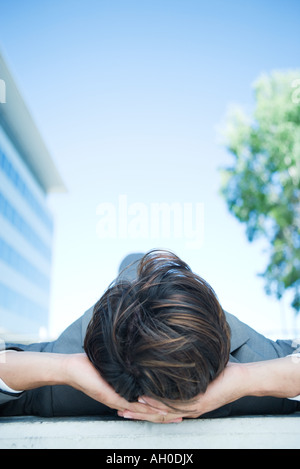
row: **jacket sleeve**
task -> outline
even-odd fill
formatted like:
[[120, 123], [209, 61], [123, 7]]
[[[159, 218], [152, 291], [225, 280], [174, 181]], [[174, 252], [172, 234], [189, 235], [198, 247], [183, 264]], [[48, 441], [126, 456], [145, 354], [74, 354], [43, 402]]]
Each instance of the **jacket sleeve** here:
[[[20, 391], [18, 392], [11, 389], [5, 384], [1, 378], [0, 379], [0, 405], [5, 404], [10, 401], [12, 401], [18, 399], [23, 395], [24, 391]], [[21, 350], [20, 348], [16, 347], [10, 347], [12, 348], [8, 348], [5, 350], [0, 351], [0, 361], [1, 359], [1, 354], [10, 349], [17, 350], [17, 351]]]
[[24, 390], [23, 392], [15, 393], [4, 391], [0, 389], [0, 407], [2, 404], [6, 404], [8, 402], [19, 399], [24, 393]]

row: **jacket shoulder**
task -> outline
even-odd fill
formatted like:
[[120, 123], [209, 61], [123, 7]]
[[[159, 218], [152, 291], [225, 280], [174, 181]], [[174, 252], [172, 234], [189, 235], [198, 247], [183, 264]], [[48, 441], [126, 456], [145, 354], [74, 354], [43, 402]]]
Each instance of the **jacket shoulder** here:
[[251, 335], [251, 328], [241, 321], [235, 316], [225, 311], [224, 311], [227, 322], [230, 328], [231, 337], [230, 354], [243, 345], [250, 339]]
[[52, 352], [57, 353], [79, 353], [83, 352], [83, 346], [86, 329], [89, 322], [92, 316], [93, 311], [93, 307], [91, 307], [80, 317], [76, 320], [59, 336], [57, 340], [53, 342]]
[[241, 321], [232, 314], [225, 312], [226, 319], [231, 331], [231, 342], [230, 353], [233, 360], [241, 362], [250, 362], [273, 359], [285, 356], [293, 352], [292, 341], [286, 340], [277, 340], [276, 342], [266, 337]]

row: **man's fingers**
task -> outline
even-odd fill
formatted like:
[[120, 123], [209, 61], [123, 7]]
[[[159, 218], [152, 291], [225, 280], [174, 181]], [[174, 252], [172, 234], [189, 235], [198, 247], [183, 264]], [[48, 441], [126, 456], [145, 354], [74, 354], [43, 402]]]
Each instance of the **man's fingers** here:
[[138, 399], [139, 402], [142, 403], [146, 404], [152, 408], [163, 412], [176, 414], [177, 413], [182, 414], [185, 412], [193, 412], [196, 410], [191, 407], [193, 406], [194, 408], [194, 403], [185, 403], [178, 401], [170, 401], [170, 404], [172, 404], [172, 407], [169, 406], [153, 398], [147, 396], [143, 396]]
[[168, 406], [157, 400], [156, 399], [145, 396], [138, 398], [138, 402], [141, 403], [145, 404], [156, 410], [158, 410], [163, 411], [169, 413], [169, 412], [173, 412], [175, 411]]
[[155, 409], [150, 406], [146, 404], [138, 403], [127, 403], [127, 405], [121, 409], [123, 410], [121, 411], [128, 411], [133, 413], [146, 414], [146, 415], [155, 414], [167, 415], [168, 412], [165, 411], [160, 409]]
[[182, 421], [182, 417], [175, 416], [174, 414], [164, 415], [156, 413], [157, 414], [148, 414], [135, 412], [125, 411], [123, 412], [118, 412], [118, 415], [124, 418], [129, 419], [147, 421], [154, 423], [179, 423]]

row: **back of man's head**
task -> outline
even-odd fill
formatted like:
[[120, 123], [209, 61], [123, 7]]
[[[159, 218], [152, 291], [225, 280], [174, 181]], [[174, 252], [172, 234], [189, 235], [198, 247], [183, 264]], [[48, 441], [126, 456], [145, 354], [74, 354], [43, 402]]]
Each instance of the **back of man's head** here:
[[228, 360], [230, 343], [229, 329], [222, 309], [212, 288], [200, 277], [192, 272], [189, 266], [170, 251], [151, 250], [139, 261], [136, 278], [130, 281], [120, 276], [113, 282], [95, 306], [93, 316], [87, 330], [84, 347], [88, 357], [103, 377], [117, 392], [129, 401], [136, 401], [139, 396], [147, 396], [166, 401], [173, 400], [188, 400], [205, 391], [208, 385], [224, 368]]

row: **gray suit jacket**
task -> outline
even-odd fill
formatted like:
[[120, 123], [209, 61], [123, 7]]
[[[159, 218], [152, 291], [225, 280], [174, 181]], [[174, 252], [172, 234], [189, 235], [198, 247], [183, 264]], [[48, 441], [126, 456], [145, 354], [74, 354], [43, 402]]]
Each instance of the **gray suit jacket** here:
[[[16, 396], [9, 393], [0, 392], [0, 416], [16, 415], [61, 416], [81, 416], [94, 415], [106, 418], [118, 418], [116, 412], [90, 398], [79, 391], [67, 386], [46, 386], [40, 388], [24, 392], [20, 395]], [[275, 342], [258, 333], [229, 313], [225, 313], [231, 332], [231, 340], [230, 361], [241, 362], [251, 362], [272, 359], [288, 355], [294, 352], [291, 341], [280, 340]], [[281, 399], [270, 397], [245, 397], [201, 417], [222, 417], [234, 415], [265, 414], [286, 414], [300, 410], [299, 402], [286, 399]], [[55, 341], [28, 345], [18, 345], [21, 350], [60, 353], [77, 353], [83, 351], [83, 345], [86, 329], [92, 315], [93, 308], [90, 308], [86, 313], [67, 328]], [[8, 349], [13, 344], [7, 344]]]

